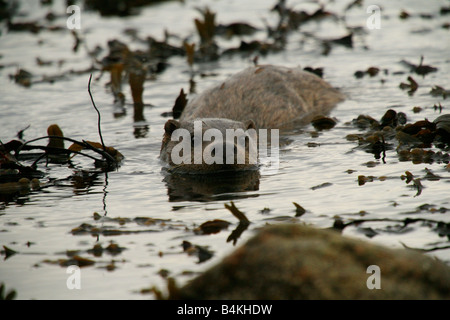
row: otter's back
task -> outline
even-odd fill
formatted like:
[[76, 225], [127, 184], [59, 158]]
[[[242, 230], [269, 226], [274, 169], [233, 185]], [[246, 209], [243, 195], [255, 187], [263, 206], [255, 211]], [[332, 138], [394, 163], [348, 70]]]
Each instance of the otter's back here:
[[309, 72], [304, 71], [299, 68], [291, 68], [272, 66], [258, 66], [248, 68], [234, 75], [221, 84], [207, 90], [193, 99], [186, 107], [181, 116], [180, 120], [191, 120], [197, 118], [226, 118], [239, 121], [253, 120], [257, 128], [280, 128], [288, 126], [292, 123], [307, 124], [315, 115], [326, 114], [339, 102], [343, 100], [343, 95], [319, 77]]

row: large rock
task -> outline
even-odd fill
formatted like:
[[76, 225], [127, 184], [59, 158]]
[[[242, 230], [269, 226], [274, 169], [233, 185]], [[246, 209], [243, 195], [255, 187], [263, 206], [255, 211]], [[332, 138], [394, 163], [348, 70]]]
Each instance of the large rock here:
[[[295, 224], [283, 224], [264, 228], [244, 245], [239, 248], [221, 262], [190, 282], [185, 286], [171, 293], [171, 298], [180, 299], [450, 299], [450, 268], [440, 261], [412, 250], [390, 249], [354, 239], [347, 238], [332, 230], [322, 230]], [[368, 289], [379, 284], [381, 289]], [[368, 266], [378, 266], [379, 270], [373, 269]]]

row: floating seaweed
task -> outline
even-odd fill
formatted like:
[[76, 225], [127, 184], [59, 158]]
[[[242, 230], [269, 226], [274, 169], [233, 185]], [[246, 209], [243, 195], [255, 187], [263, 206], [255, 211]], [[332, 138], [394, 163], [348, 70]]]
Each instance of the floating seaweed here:
[[194, 233], [199, 234], [207, 235], [208, 234], [214, 234], [219, 232], [224, 229], [227, 229], [228, 227], [231, 223], [228, 222], [220, 219], [215, 219], [213, 220], [204, 222], [198, 227], [194, 229]]
[[[119, 151], [112, 147], [105, 146], [101, 132], [101, 128], [100, 124], [101, 118], [100, 114], [94, 102], [90, 89], [91, 78], [89, 78], [88, 90], [93, 106], [98, 114], [98, 131], [101, 143], [83, 140], [79, 141], [64, 136], [63, 132], [57, 124], [53, 124], [48, 127], [46, 136], [36, 138], [26, 141], [16, 140], [12, 140], [4, 144], [0, 140], [0, 197], [2, 201], [9, 201], [13, 199], [18, 195], [29, 193], [32, 190], [39, 190], [46, 186], [39, 179], [44, 178], [44, 173], [37, 168], [40, 161], [46, 160], [46, 164], [50, 163], [63, 164], [70, 164], [71, 159], [76, 155], [80, 155], [94, 160], [95, 166], [107, 171], [117, 169], [124, 157]], [[33, 142], [45, 139], [49, 139], [47, 145], [34, 145]], [[88, 150], [102, 157], [96, 157], [83, 151]], [[70, 147], [65, 148], [65, 141], [73, 143]], [[24, 161], [32, 161], [31, 165], [23, 165]], [[18, 133], [18, 137], [21, 137], [25, 129]], [[42, 152], [29, 152], [38, 150]], [[76, 173], [73, 178], [77, 178]]]
[[226, 37], [224, 38], [230, 39], [236, 36], [240, 37], [241, 36], [247, 36], [252, 35], [258, 31], [259, 31], [259, 29], [247, 23], [243, 22], [233, 22], [235, 23], [226, 24], [222, 24], [216, 25], [215, 30], [215, 34], [219, 36]]
[[15, 290], [10, 290], [7, 292], [5, 292], [5, 287], [4, 283], [1, 283], [0, 286], [0, 300], [14, 300], [17, 294]]
[[423, 76], [427, 75], [429, 73], [433, 72], [437, 72], [438, 70], [437, 68], [427, 65], [423, 65], [424, 58], [425, 57], [421, 56], [419, 65], [414, 64], [404, 60], [401, 61], [402, 64], [407, 66], [410, 70], [410, 71]]
[[96, 257], [100, 257], [105, 253], [109, 254], [110, 255], [115, 256], [119, 254], [127, 248], [120, 247], [117, 243], [112, 242], [110, 243], [109, 243], [107, 247], [103, 248], [103, 247], [100, 243], [95, 244], [93, 248], [86, 251], [89, 253], [95, 256]]
[[319, 131], [331, 129], [337, 124], [336, 120], [330, 117], [322, 116], [315, 116], [311, 121], [311, 123], [315, 129]]
[[3, 249], [4, 249], [2, 252], [5, 256], [4, 260], [6, 260], [17, 253], [18, 252], [10, 248], [3, 245]]
[[416, 90], [417, 90], [419, 86], [415, 80], [410, 76], [409, 75], [407, 79], [409, 83], [410, 84], [401, 82], [399, 86], [400, 88], [400, 89], [404, 90], [408, 89], [408, 93], [409, 95], [413, 95]]
[[450, 90], [448, 90], [440, 86], [436, 85], [435, 86], [434, 85], [430, 91], [430, 95], [437, 97], [442, 96], [443, 99], [446, 99], [450, 94]]
[[250, 225], [250, 221], [247, 218], [244, 213], [239, 210], [235, 205], [233, 201], [232, 200], [230, 205], [226, 204], [224, 204], [225, 208], [229, 210], [239, 221], [239, 223], [237, 227], [230, 235], [227, 239], [227, 242], [232, 241], [234, 246], [241, 235], [248, 227]]
[[[359, 78], [363, 78], [365, 75], [369, 75], [370, 77], [374, 77], [378, 75], [380, 71], [381, 70], [377, 67], [369, 67], [367, 70], [363, 71], [361, 71], [359, 70], [354, 73], [354, 76], [359, 79]], [[385, 74], [387, 71], [388, 70], [385, 70]]]
[[175, 102], [175, 104], [172, 109], [172, 114], [174, 119], [178, 119], [183, 111], [188, 102], [188, 98], [187, 100], [186, 97], [187, 95], [185, 94], [183, 89], [181, 89], [180, 93]]
[[295, 202], [293, 202], [293, 203], [296, 208], [296, 212], [295, 217], [299, 217], [305, 214], [306, 212], [306, 211], [302, 206]]
[[183, 241], [182, 243], [183, 251], [187, 253], [189, 255], [194, 255], [198, 257], [198, 263], [202, 263], [212, 258], [214, 253], [203, 246], [195, 245], [188, 241]]
[[66, 267], [74, 265], [80, 267], [80, 268], [94, 265], [96, 261], [76, 255], [71, 256], [69, 252], [69, 256], [67, 259], [63, 259], [51, 260], [47, 259], [43, 261], [45, 263], [54, 265], [58, 265], [62, 267]]
[[122, 17], [139, 14], [139, 9], [142, 7], [153, 4], [162, 2], [168, 0], [126, 0], [128, 1], [121, 0], [117, 1], [101, 0], [84, 0], [84, 4], [88, 10], [94, 10], [99, 12], [103, 16], [118, 16]]
[[325, 188], [328, 187], [332, 185], [332, 183], [326, 182], [312, 187], [309, 189], [314, 190]]
[[203, 15], [203, 20], [197, 19], [194, 20], [197, 32], [200, 38], [200, 43], [199, 48], [197, 52], [198, 59], [202, 61], [213, 61], [219, 59], [218, 47], [214, 39], [216, 31], [216, 27], [215, 18], [216, 14], [208, 9], [210, 8], [206, 8], [204, 9], [196, 9]]
[[415, 163], [419, 163], [424, 162], [429, 163], [435, 161], [447, 163], [450, 157], [447, 153], [430, 150], [424, 150], [424, 148], [429, 148], [433, 145], [444, 150], [446, 150], [450, 143], [450, 116], [446, 114], [439, 116], [432, 122], [426, 119], [417, 121], [413, 123], [407, 123], [407, 118], [404, 113], [389, 109], [383, 116], [379, 122], [369, 116], [360, 115], [356, 119], [352, 120], [351, 124], [363, 130], [369, 130], [364, 134], [350, 134], [345, 138], [350, 141], [357, 141], [359, 145], [358, 147], [374, 154], [376, 159], [380, 159], [383, 154], [383, 161], [386, 156], [386, 151], [396, 149], [398, 156], [401, 161], [407, 161], [411, 160]]

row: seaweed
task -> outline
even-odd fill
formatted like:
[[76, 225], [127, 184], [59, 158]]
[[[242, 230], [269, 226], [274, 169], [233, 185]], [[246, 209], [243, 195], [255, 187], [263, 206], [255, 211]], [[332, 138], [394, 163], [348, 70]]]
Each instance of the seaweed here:
[[84, 3], [87, 9], [92, 10], [98, 11], [102, 16], [117, 16], [124, 17], [139, 14], [139, 9], [142, 7], [153, 4], [169, 0], [121, 0], [117, 1], [101, 0], [84, 0]]
[[295, 217], [299, 217], [305, 214], [306, 212], [306, 211], [302, 206], [295, 202], [293, 202], [293, 203], [296, 208], [296, 212]]
[[210, 234], [214, 234], [219, 232], [224, 229], [227, 229], [230, 224], [229, 222], [219, 219], [215, 219], [213, 220], [207, 221], [203, 223], [197, 228], [194, 229], [194, 233], [199, 234], [207, 235]]
[[233, 201], [231, 201], [230, 205], [226, 204], [224, 204], [225, 208], [229, 210], [239, 221], [239, 223], [236, 229], [231, 233], [227, 239], [227, 243], [228, 242], [232, 241], [234, 246], [241, 235], [248, 227], [250, 225], [250, 221], [247, 218], [244, 213], [239, 210], [235, 205]]
[[[95, 166], [107, 171], [116, 170], [119, 166], [124, 157], [119, 151], [112, 147], [108, 147], [104, 143], [101, 131], [101, 115], [95, 104], [90, 88], [92, 74], [88, 84], [88, 90], [92, 104], [98, 115], [98, 132], [101, 143], [84, 140], [80, 141], [64, 136], [62, 131], [57, 124], [53, 124], [48, 127], [46, 136], [39, 137], [26, 141], [16, 140], [12, 140], [4, 144], [0, 140], [0, 194], [3, 200], [10, 201], [16, 194], [27, 193], [32, 189], [37, 190], [43, 187], [39, 179], [44, 177], [44, 173], [38, 169], [38, 163], [45, 158], [47, 165], [49, 162], [62, 165], [69, 163], [76, 154], [94, 160]], [[47, 145], [33, 145], [34, 142], [46, 139], [49, 141]], [[99, 158], [81, 151], [88, 150], [101, 156]], [[71, 146], [65, 149], [64, 141], [72, 142]], [[23, 133], [28, 127], [18, 132], [18, 137], [22, 137]], [[24, 161], [33, 161], [30, 165], [23, 164]], [[39, 150], [44, 152], [29, 152], [29, 151]]]
[[0, 288], [0, 300], [14, 300], [17, 294], [18, 293], [14, 290], [9, 290], [6, 294], [5, 291], [5, 287], [4, 283], [1, 283]]
[[411, 63], [405, 60], [403, 60], [400, 62], [408, 67], [409, 67], [410, 71], [423, 76], [423, 77], [429, 73], [438, 71], [438, 68], [429, 65], [425, 65], [423, 64], [424, 58], [425, 57], [421, 56], [420, 61], [418, 65]]
[[449, 154], [444, 152], [429, 150], [424, 149], [434, 146], [445, 151], [450, 147], [450, 128], [449, 123], [450, 115], [446, 114], [441, 115], [433, 121], [426, 119], [417, 121], [413, 123], [407, 123], [407, 117], [405, 113], [389, 109], [379, 121], [369, 116], [360, 115], [350, 123], [362, 130], [367, 130], [366, 134], [353, 134], [347, 135], [346, 139], [350, 141], [358, 141], [358, 148], [363, 149], [367, 152], [373, 153], [376, 159], [380, 159], [383, 154], [383, 162], [386, 157], [386, 151], [396, 149], [400, 161], [407, 161], [411, 160], [415, 163], [430, 163], [434, 161], [448, 163], [450, 159]]
[[418, 88], [419, 86], [417, 82], [410, 76], [408, 76], [407, 81], [410, 83], [403, 83], [403, 82], [399, 85], [400, 89], [404, 90], [408, 89], [408, 93], [409, 95], [413, 95]]

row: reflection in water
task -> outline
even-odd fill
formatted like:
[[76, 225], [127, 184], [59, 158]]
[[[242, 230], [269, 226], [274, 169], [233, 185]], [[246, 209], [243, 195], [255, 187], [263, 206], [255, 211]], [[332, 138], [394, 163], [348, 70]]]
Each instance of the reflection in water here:
[[135, 125], [134, 127], [134, 131], [133, 133], [135, 138], [137, 139], [142, 138], [146, 138], [149, 130], [149, 126], [146, 124], [144, 125]]
[[91, 172], [83, 170], [78, 170], [80, 171], [75, 171], [73, 175], [72, 175], [67, 179], [70, 179], [73, 189], [74, 194], [79, 195], [85, 194], [88, 193], [92, 186], [97, 182], [98, 178], [99, 172]]
[[108, 172], [105, 172], [105, 181], [104, 186], [102, 192], [103, 190], [103, 198], [102, 200], [103, 204], [103, 208], [104, 216], [108, 215], [107, 214], [107, 212], [106, 197], [108, 193], [107, 189], [108, 185]]
[[103, 195], [102, 200], [104, 216], [108, 215], [107, 214], [107, 206], [106, 197], [108, 193], [107, 189], [108, 185], [108, 171], [103, 171], [101, 172], [97, 171], [93, 172], [83, 170], [77, 171], [72, 175], [68, 178], [71, 182], [74, 189], [73, 192], [77, 195], [86, 194], [90, 192], [94, 186], [99, 186], [101, 183], [100, 178], [101, 178], [100, 174], [104, 174], [104, 182], [102, 190]]
[[113, 114], [114, 118], [118, 119], [124, 117], [126, 114], [125, 101], [125, 97], [123, 93], [119, 92], [119, 93], [114, 95], [114, 103]]
[[[265, 214], [251, 214], [252, 222], [239, 238], [237, 243], [255, 229], [279, 218], [277, 213], [296, 213], [291, 201], [298, 201], [309, 213], [297, 218], [320, 227], [329, 227], [337, 214], [347, 223], [358, 217], [366, 220], [346, 226], [345, 233], [366, 238], [376, 232], [375, 241], [394, 246], [401, 244], [430, 252], [445, 261], [449, 261], [448, 237], [450, 228], [447, 217], [449, 211], [446, 172], [448, 160], [434, 147], [418, 154], [409, 152], [397, 156], [395, 137], [374, 145], [373, 154], [354, 148], [359, 142], [346, 139], [347, 134], [363, 135], [368, 130], [345, 124], [362, 113], [379, 119], [388, 106], [395, 106], [394, 110], [407, 112], [412, 121], [436, 118], [438, 111], [430, 106], [448, 101], [429, 92], [434, 85], [449, 89], [448, 77], [449, 67], [442, 38], [447, 15], [441, 14], [442, 1], [429, 1], [426, 10], [433, 19], [420, 18], [424, 8], [422, 1], [408, 1], [408, 11], [416, 14], [407, 20], [397, 18], [402, 7], [396, 1], [379, 1], [385, 10], [383, 30], [365, 30], [366, 8], [354, 6], [347, 14], [337, 2], [327, 2], [323, 10], [349, 19], [349, 23], [367, 33], [358, 35], [353, 49], [334, 45], [328, 57], [320, 55], [324, 36], [337, 38], [348, 31], [343, 24], [328, 20], [307, 22], [302, 32], [284, 32], [288, 44], [283, 51], [248, 51], [211, 62], [194, 64], [195, 78], [190, 82], [183, 43], [184, 38], [193, 43], [199, 39], [193, 23], [199, 12], [187, 5], [162, 4], [129, 18], [102, 18], [95, 14], [82, 15], [83, 24], [92, 26], [80, 45], [95, 45], [102, 50], [96, 61], [108, 50], [107, 39], [126, 39], [126, 45], [146, 49], [146, 39], [131, 38], [125, 32], [134, 31], [137, 37], [152, 37], [164, 31], [155, 26], [169, 25], [162, 43], [181, 47], [183, 56], [165, 60], [169, 66], [161, 79], [155, 78], [145, 96], [163, 106], [173, 105], [173, 95], [182, 89], [189, 94], [201, 93], [205, 87], [247, 67], [253, 57], [260, 56], [260, 62], [292, 66], [299, 64], [323, 68], [326, 78], [347, 93], [350, 98], [332, 113], [339, 121], [334, 129], [317, 133], [310, 126], [294, 129], [284, 134], [280, 131], [280, 174], [266, 175], [262, 172], [264, 187], [249, 183], [228, 183], [226, 178], [214, 177], [212, 185], [198, 179], [165, 174], [153, 180], [161, 167], [157, 161], [163, 122], [160, 108], [147, 108], [149, 101], [134, 109], [124, 71], [121, 86], [110, 97], [115, 99], [104, 135], [105, 141], [115, 141], [127, 151], [127, 158], [118, 175], [95, 176], [71, 178], [75, 170], [87, 169], [94, 171], [91, 160], [77, 156], [74, 169], [59, 164], [45, 167], [40, 189], [15, 189], [7, 195], [0, 193], [1, 241], [21, 253], [0, 266], [0, 272], [7, 288], [17, 288], [20, 299], [84, 298], [128, 299], [153, 298], [139, 293], [142, 286], [161, 286], [161, 266], [178, 282], [187, 281], [189, 276], [178, 270], [202, 271], [194, 262], [178, 257], [180, 241], [187, 239], [204, 244], [220, 260], [245, 226], [216, 208], [224, 205], [217, 198], [249, 198], [232, 201], [254, 213], [266, 206], [273, 210]], [[39, 34], [19, 31], [2, 33], [1, 103], [0, 138], [9, 140], [21, 128], [21, 139], [29, 139], [52, 123], [70, 124], [67, 130], [76, 137], [84, 137], [92, 128], [92, 109], [86, 107], [85, 74], [77, 71], [91, 66], [91, 56], [86, 52], [70, 53], [72, 36], [65, 26], [67, 15], [60, 4], [32, 5], [36, 10], [27, 15], [31, 1], [20, 0], [20, 21], [38, 21]], [[232, 8], [228, 2], [205, 0], [222, 24], [233, 23], [238, 14], [248, 23], [260, 29], [256, 35], [242, 37], [248, 44], [269, 45], [285, 30], [290, 18], [270, 11], [276, 1], [250, 1], [249, 5]], [[105, 264], [120, 257], [93, 257], [88, 251], [96, 240], [89, 234], [66, 237], [69, 230], [83, 223], [104, 229], [96, 245], [105, 247], [113, 239], [122, 246], [129, 246], [124, 269], [108, 273], [108, 286], [102, 284]], [[60, 281], [64, 269], [40, 262], [45, 259], [57, 261], [68, 251], [76, 250], [83, 257], [95, 261], [95, 266], [84, 272], [81, 277], [99, 290], [83, 290], [76, 295]], [[199, 225], [206, 219], [215, 218], [215, 213], [232, 222], [232, 226], [216, 235], [203, 236], [190, 233], [191, 225]], [[116, 225], [118, 220], [102, 219], [126, 213], [127, 218], [150, 216], [172, 217], [174, 225]], [[422, 53], [432, 65], [440, 66], [438, 72], [419, 78], [398, 62], [402, 59], [418, 59]], [[7, 76], [16, 74], [18, 67], [27, 67], [33, 82], [44, 78], [44, 74], [63, 74], [63, 78], [25, 88]], [[420, 86], [412, 97], [398, 86], [410, 75], [418, 81]], [[240, 36], [219, 39], [219, 52], [240, 44]], [[355, 72], [377, 65], [382, 72], [375, 76], [356, 78]], [[408, 188], [415, 182], [401, 179], [407, 169], [418, 180], [414, 190]], [[42, 67], [34, 63], [39, 54], [53, 64]], [[315, 10], [309, 3], [306, 7], [295, 5], [291, 12]], [[430, 181], [424, 167], [434, 171], [441, 179]], [[132, 212], [125, 211], [131, 193], [135, 204]], [[32, 250], [45, 254], [37, 256], [24, 246], [25, 241], [33, 242]], [[308, 189], [325, 182], [334, 183], [331, 188]], [[359, 185], [358, 175], [371, 179], [374, 175], [373, 182]], [[44, 20], [49, 11], [56, 13], [57, 21]], [[107, 216], [97, 221], [90, 217], [94, 211]], [[420, 180], [425, 188], [420, 196], [415, 197]], [[111, 237], [110, 230], [121, 230], [120, 236]], [[383, 148], [386, 147], [386, 164], [382, 164]], [[416, 33], [424, 25], [430, 32]], [[135, 147], [137, 138], [144, 138], [138, 145], [148, 149]], [[22, 272], [29, 267], [40, 272]], [[148, 41], [150, 52], [157, 47]], [[413, 105], [421, 112], [411, 114]], [[142, 192], [143, 180], [149, 189]], [[421, 164], [412, 163], [420, 155]], [[63, 26], [59, 32], [48, 29]], [[212, 214], [205, 215], [205, 210], [214, 209]], [[431, 149], [436, 154], [428, 161]], [[387, 217], [396, 221], [375, 220]], [[122, 98], [122, 93], [126, 93], [126, 106]], [[324, 35], [329, 28], [334, 33]], [[284, 144], [283, 136], [291, 141]], [[22, 129], [30, 123], [31, 129]], [[416, 220], [428, 217], [430, 221]], [[372, 161], [375, 154], [380, 160]]]
[[[74, 170], [72, 174], [64, 178], [54, 179], [56, 178], [47, 177], [47, 182], [36, 179], [30, 180], [26, 178], [23, 178], [16, 182], [4, 183], [0, 184], [0, 204], [8, 205], [12, 203], [19, 205], [23, 205], [30, 200], [30, 195], [33, 194], [43, 192], [52, 192], [48, 189], [54, 187], [72, 189], [74, 196], [85, 195], [93, 192], [93, 188], [102, 184], [100, 180], [101, 174], [105, 175], [104, 185], [102, 190], [103, 196], [103, 206], [104, 216], [107, 212], [106, 207], [106, 200], [108, 181], [108, 171]], [[4, 208], [2, 205], [0, 208]]]
[[11, 203], [14, 203], [18, 205], [22, 205], [29, 200], [28, 194], [29, 195], [31, 191], [28, 185], [23, 186], [19, 183], [8, 183], [9, 186], [4, 186], [7, 184], [3, 184], [0, 190], [0, 205], [0, 210], [4, 209], [8, 205]]
[[[147, 124], [145, 124], [145, 119], [143, 114], [144, 104], [139, 102], [135, 102], [134, 105], [134, 123], [135, 121], [134, 128], [134, 135], [136, 139], [141, 138], [146, 138], [149, 130], [149, 128]], [[142, 124], [137, 124], [140, 123]]]
[[186, 201], [197, 201], [204, 202], [214, 200], [229, 200], [253, 197], [258, 197], [254, 194], [247, 194], [246, 191], [255, 191], [259, 190], [259, 185], [260, 173], [256, 170], [247, 170], [249, 171], [218, 173], [213, 175], [203, 174], [173, 174], [166, 173], [163, 180], [166, 184], [168, 190], [169, 202]]
[[232, 242], [234, 246], [237, 242], [239, 238], [242, 234], [248, 228], [249, 224], [247, 223], [240, 222], [238, 225], [231, 233], [228, 237], [227, 240], [227, 242]]

